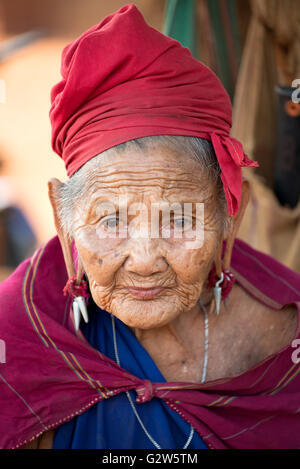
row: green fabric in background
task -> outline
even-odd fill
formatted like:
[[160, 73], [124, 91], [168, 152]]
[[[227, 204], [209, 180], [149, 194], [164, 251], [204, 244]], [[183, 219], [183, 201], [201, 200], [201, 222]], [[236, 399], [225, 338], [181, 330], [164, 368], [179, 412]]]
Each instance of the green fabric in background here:
[[[236, 0], [200, 0], [205, 2], [205, 7], [208, 11], [214, 44], [215, 53], [217, 61], [217, 70], [215, 70], [231, 98], [233, 97], [241, 55], [240, 38], [238, 19], [237, 13]], [[196, 21], [196, 0], [167, 0], [166, 5], [165, 20], [163, 33], [179, 41], [183, 46], [188, 47], [195, 58], [199, 58], [197, 39], [197, 29], [199, 26]], [[201, 43], [199, 48], [201, 51]]]
[[195, 13], [195, 0], [167, 0], [164, 29], [164, 34], [177, 40], [185, 47], [189, 48], [193, 56], [197, 57], [196, 25]]

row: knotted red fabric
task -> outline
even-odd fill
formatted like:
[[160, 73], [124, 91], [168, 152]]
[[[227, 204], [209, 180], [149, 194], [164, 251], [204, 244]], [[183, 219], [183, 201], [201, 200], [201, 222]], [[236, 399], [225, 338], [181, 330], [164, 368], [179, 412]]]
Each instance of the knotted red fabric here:
[[240, 203], [242, 180], [241, 166], [257, 166], [256, 162], [249, 160], [243, 151], [242, 145], [230, 136], [232, 120], [232, 109], [229, 97], [220, 81], [212, 71], [193, 57], [188, 49], [181, 46], [179, 42], [166, 36], [147, 25], [142, 15], [132, 3], [123, 7], [87, 31], [63, 50], [61, 68], [62, 80], [51, 90], [51, 103], [50, 118], [52, 126], [52, 147], [64, 160], [69, 177], [91, 158], [112, 147], [135, 138], [158, 135], [178, 135], [199, 137], [211, 141], [219, 163], [229, 215], [236, 215]]

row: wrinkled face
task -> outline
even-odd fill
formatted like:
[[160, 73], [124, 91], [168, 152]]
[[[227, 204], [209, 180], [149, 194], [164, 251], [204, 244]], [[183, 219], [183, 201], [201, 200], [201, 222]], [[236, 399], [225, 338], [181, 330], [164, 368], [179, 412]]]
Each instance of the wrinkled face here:
[[[99, 169], [91, 177], [85, 194], [76, 207], [74, 226], [74, 240], [83, 266], [89, 280], [91, 293], [96, 304], [117, 317], [130, 327], [142, 329], [155, 328], [166, 324], [193, 307], [199, 298], [222, 238], [219, 208], [217, 201], [216, 188], [201, 171], [199, 163], [184, 155], [161, 146], [157, 146], [143, 154], [138, 150], [118, 154], [112, 150], [103, 155]], [[203, 244], [192, 244], [194, 230], [201, 225], [204, 236]], [[168, 211], [168, 207], [182, 207], [185, 202], [189, 210], [186, 216], [184, 211]], [[158, 217], [154, 207], [167, 207]]]

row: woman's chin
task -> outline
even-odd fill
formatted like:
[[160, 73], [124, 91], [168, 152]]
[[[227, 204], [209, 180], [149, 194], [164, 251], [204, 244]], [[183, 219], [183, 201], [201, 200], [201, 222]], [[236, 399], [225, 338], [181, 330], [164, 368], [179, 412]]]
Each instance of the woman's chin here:
[[142, 300], [131, 298], [121, 302], [114, 301], [112, 304], [112, 309], [110, 312], [128, 326], [128, 327], [140, 329], [149, 329], [161, 327], [167, 324], [177, 317], [182, 311], [182, 305], [177, 304], [169, 298], [167, 299], [159, 298], [151, 300]]

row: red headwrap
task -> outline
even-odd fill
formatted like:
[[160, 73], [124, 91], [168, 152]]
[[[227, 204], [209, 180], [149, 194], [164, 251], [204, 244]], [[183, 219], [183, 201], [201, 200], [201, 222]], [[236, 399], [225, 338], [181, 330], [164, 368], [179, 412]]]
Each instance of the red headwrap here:
[[213, 72], [200, 62], [193, 58], [188, 49], [181, 46], [179, 42], [169, 38], [147, 25], [138, 9], [132, 4], [123, 7], [83, 34], [63, 50], [61, 72], [63, 79], [52, 88], [50, 117], [52, 128], [52, 148], [64, 159], [69, 177], [75, 173], [82, 165], [95, 156], [112, 147], [135, 138], [157, 135], [179, 135], [201, 137], [212, 142], [220, 167], [229, 215], [236, 215], [240, 203], [242, 179], [241, 166], [257, 166], [256, 162], [249, 160], [243, 151], [241, 143], [230, 137], [232, 112], [230, 100], [220, 81]]

